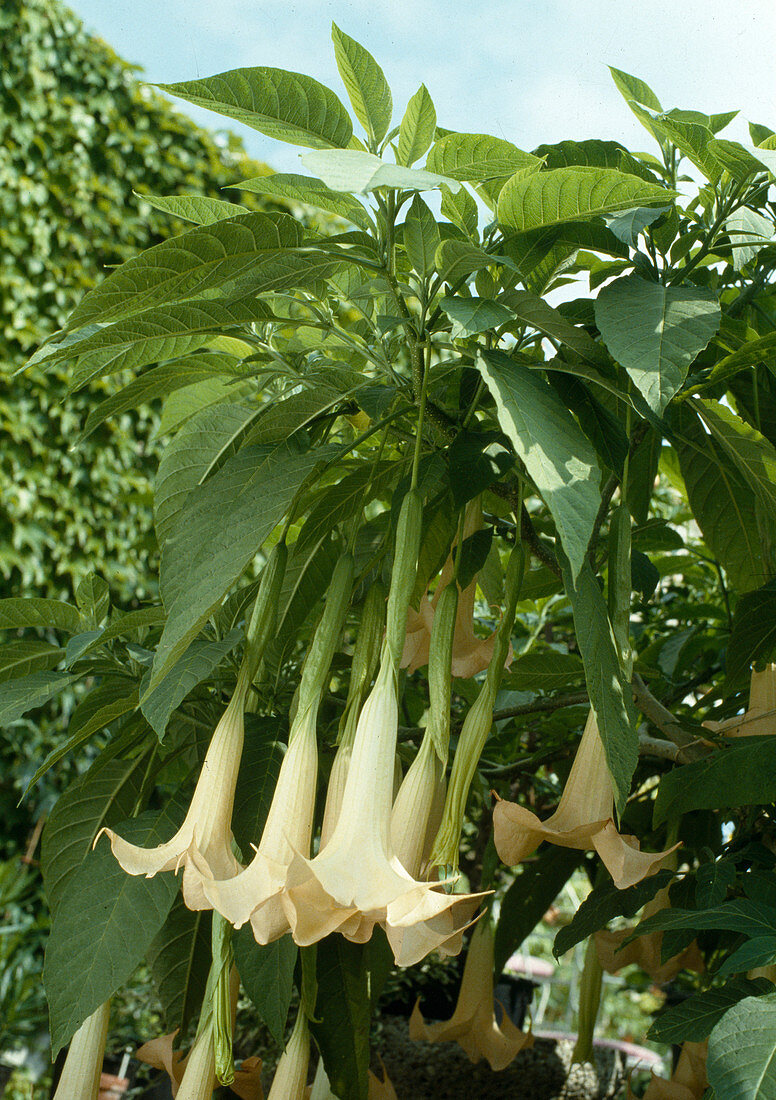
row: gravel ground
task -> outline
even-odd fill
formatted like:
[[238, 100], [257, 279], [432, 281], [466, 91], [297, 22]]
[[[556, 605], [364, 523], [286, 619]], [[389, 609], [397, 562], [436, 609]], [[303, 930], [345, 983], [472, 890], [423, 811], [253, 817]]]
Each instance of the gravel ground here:
[[474, 1066], [456, 1043], [433, 1043], [411, 1041], [408, 1034], [408, 1021], [402, 1017], [386, 1017], [375, 1049], [381, 1055], [399, 1100], [490, 1100], [495, 1097], [513, 1100], [603, 1100], [617, 1096], [624, 1082], [621, 1060], [611, 1050], [596, 1051], [596, 1067], [588, 1064], [571, 1067], [572, 1042], [537, 1039], [533, 1048], [521, 1052], [507, 1069], [495, 1074], [484, 1061]]

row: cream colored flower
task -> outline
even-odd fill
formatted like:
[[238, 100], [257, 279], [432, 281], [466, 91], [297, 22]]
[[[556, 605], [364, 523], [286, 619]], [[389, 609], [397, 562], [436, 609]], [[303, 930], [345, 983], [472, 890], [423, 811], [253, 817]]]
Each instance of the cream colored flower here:
[[394, 669], [386, 648], [378, 677], [359, 717], [340, 813], [333, 831], [324, 849], [312, 861], [298, 853], [291, 864], [282, 900], [296, 943], [306, 946], [337, 930], [353, 942], [366, 942], [378, 922], [384, 927], [398, 965], [410, 965], [424, 957], [431, 949], [456, 936], [469, 917], [477, 898], [444, 894], [435, 883], [419, 882], [403, 868], [391, 844], [391, 818], [398, 719], [397, 690]]
[[[659, 931], [639, 936], [624, 947], [622, 945], [632, 932], [632, 927], [612, 931], [604, 929], [594, 933], [595, 946], [601, 966], [608, 973], [615, 974], [625, 966], [636, 964], [656, 983], [662, 984], [671, 980], [684, 968], [701, 974], [705, 968], [705, 963], [695, 940], [679, 953], [663, 963], [661, 959], [663, 932]], [[664, 887], [644, 908], [642, 919], [646, 919], [658, 912], [669, 907], [669, 887]]]
[[242, 675], [238, 680], [235, 692], [213, 734], [187, 814], [179, 830], [169, 841], [151, 849], [131, 844], [110, 829], [102, 829], [97, 838], [104, 832], [109, 837], [113, 853], [124, 870], [130, 875], [144, 875], [149, 878], [163, 871], [177, 871], [183, 866], [183, 894], [186, 905], [191, 909], [205, 909], [211, 907], [203, 891], [203, 881], [209, 875], [223, 879], [234, 876], [241, 868], [232, 851], [231, 819], [237, 778], [244, 739], [244, 705], [249, 685]]
[[300, 1008], [295, 1025], [286, 1047], [278, 1063], [267, 1100], [304, 1100], [306, 1093], [306, 1087], [310, 1050], [310, 1042], [308, 1024], [304, 1013]]
[[110, 1001], [105, 1001], [81, 1025], [72, 1037], [63, 1068], [53, 1100], [97, 1100], [103, 1064], [110, 1014]]
[[500, 799], [494, 809], [494, 841], [499, 857], [512, 867], [532, 854], [543, 840], [560, 846], [584, 850], [595, 849], [610, 873], [617, 889], [625, 889], [654, 873], [679, 844], [662, 853], [641, 852], [638, 838], [619, 834], [614, 823], [614, 790], [595, 716], [591, 708], [580, 744], [557, 810], [543, 823], [529, 809]]
[[381, 1058], [382, 1081], [370, 1070], [368, 1075], [369, 1083], [368, 1100], [398, 1100], [396, 1092], [389, 1078]]
[[770, 664], [761, 672], [753, 670], [751, 674], [749, 705], [744, 715], [737, 715], [723, 721], [708, 720], [703, 723], [704, 727], [730, 738], [771, 735], [776, 734], [776, 664]]
[[509, 1065], [520, 1050], [533, 1045], [533, 1036], [518, 1029], [502, 1009], [501, 1023], [497, 1022], [494, 1010], [493, 972], [494, 968], [494, 931], [486, 915], [475, 926], [465, 964], [459, 995], [453, 1015], [450, 1020], [428, 1025], [423, 1019], [417, 1003], [410, 1019], [409, 1034], [412, 1039], [432, 1042], [457, 1041], [473, 1063], [486, 1059], [494, 1071], [502, 1070]]
[[649, 1084], [643, 1096], [643, 1100], [701, 1100], [708, 1086], [706, 1067], [708, 1040], [701, 1042], [683, 1042], [676, 1068], [670, 1080], [657, 1076], [653, 1073]]

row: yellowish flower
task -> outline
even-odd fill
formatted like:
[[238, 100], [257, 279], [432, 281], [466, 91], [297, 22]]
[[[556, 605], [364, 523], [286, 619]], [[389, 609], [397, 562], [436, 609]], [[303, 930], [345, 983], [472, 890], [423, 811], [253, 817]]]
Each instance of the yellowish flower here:
[[[623, 947], [623, 942], [632, 934], [632, 927], [613, 931], [604, 928], [593, 935], [600, 964], [605, 972], [615, 974], [625, 966], [636, 964], [656, 983], [662, 984], [671, 980], [684, 968], [701, 974], [705, 968], [703, 957], [695, 940], [678, 954], [662, 963], [661, 958], [663, 931], [644, 934]], [[644, 907], [643, 920], [664, 909], [669, 907], [669, 888], [665, 887]]]
[[532, 854], [543, 840], [560, 846], [584, 850], [595, 849], [610, 873], [617, 888], [624, 889], [653, 874], [679, 845], [661, 853], [642, 852], [637, 837], [619, 834], [614, 822], [614, 790], [595, 716], [591, 708], [580, 744], [557, 809], [544, 823], [529, 810], [514, 803], [499, 800], [494, 809], [494, 841], [499, 857], [512, 867]]
[[389, 1078], [384, 1065], [381, 1059], [382, 1079], [381, 1081], [370, 1069], [369, 1074], [369, 1083], [368, 1100], [398, 1100], [395, 1090]]
[[90, 1016], [81, 1025], [72, 1037], [62, 1072], [54, 1096], [54, 1100], [97, 1100], [108, 1029], [110, 1010], [110, 1001], [106, 1001]]
[[703, 723], [706, 728], [730, 738], [771, 735], [776, 734], [776, 664], [770, 664], [761, 672], [753, 670], [751, 675], [749, 705], [744, 715], [737, 715], [723, 721], [709, 720]]
[[473, 1063], [486, 1059], [494, 1071], [502, 1070], [509, 1065], [520, 1050], [533, 1045], [533, 1038], [516, 1027], [503, 1010], [501, 1022], [497, 1022], [494, 1010], [493, 972], [494, 968], [494, 931], [487, 915], [475, 926], [465, 964], [459, 995], [453, 1015], [449, 1021], [426, 1024], [417, 1003], [410, 1018], [409, 1033], [412, 1039], [432, 1042], [457, 1041]]
[[708, 1040], [701, 1042], [683, 1042], [675, 1070], [670, 1080], [657, 1076], [653, 1073], [649, 1084], [643, 1096], [643, 1100], [701, 1100], [708, 1086], [706, 1070], [706, 1062], [708, 1047]]
[[310, 1050], [310, 1040], [307, 1020], [304, 1013], [300, 1008], [295, 1025], [286, 1047], [278, 1063], [267, 1100], [304, 1100], [306, 1093], [306, 1087]]

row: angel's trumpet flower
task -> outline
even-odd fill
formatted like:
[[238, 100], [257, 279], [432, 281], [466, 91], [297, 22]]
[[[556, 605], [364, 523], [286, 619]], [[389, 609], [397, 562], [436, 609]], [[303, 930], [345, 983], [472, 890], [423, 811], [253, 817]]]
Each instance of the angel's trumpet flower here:
[[384, 1066], [381, 1059], [382, 1080], [379, 1078], [370, 1070], [368, 1076], [369, 1083], [368, 1090], [368, 1100], [398, 1100], [397, 1094]]
[[[492, 657], [495, 641], [495, 632], [485, 639], [475, 635], [473, 627], [477, 582], [476, 577], [461, 591], [456, 615], [451, 667], [453, 677], [469, 678], [488, 667]], [[410, 674], [429, 662], [431, 634], [441, 595], [453, 581], [455, 569], [452, 553], [444, 564], [433, 596], [429, 598], [427, 593], [421, 598], [417, 612], [411, 607], [408, 612], [406, 636], [401, 662]], [[463, 528], [463, 539], [468, 538], [482, 528], [482, 515], [480, 499], [476, 498], [466, 506]], [[511, 661], [511, 648], [503, 658], [507, 667]]]
[[657, 1076], [654, 1072], [643, 1096], [643, 1100], [701, 1100], [708, 1086], [706, 1067], [708, 1040], [701, 1042], [691, 1042], [687, 1041], [682, 1044], [676, 1067], [670, 1080]]
[[625, 889], [656, 872], [679, 844], [662, 853], [641, 852], [638, 838], [619, 834], [614, 823], [614, 790], [595, 716], [591, 708], [578, 750], [557, 809], [544, 823], [528, 809], [500, 799], [494, 809], [494, 842], [500, 858], [509, 865], [514, 866], [532, 854], [544, 839], [559, 846], [583, 850], [595, 849], [610, 873], [617, 889]]
[[62, 1072], [54, 1096], [54, 1100], [97, 1100], [103, 1064], [110, 1014], [110, 1001], [105, 1001], [81, 1025], [72, 1037]]
[[327, 844], [312, 861], [298, 854], [289, 868], [288, 885], [282, 898], [296, 943], [309, 946], [335, 930], [356, 942], [367, 942], [376, 923], [383, 925], [398, 965], [410, 965], [457, 934], [477, 899], [443, 894], [434, 883], [416, 881], [401, 864], [391, 844], [391, 817], [398, 724], [397, 676], [407, 607], [416, 567], [421, 515], [420, 497], [412, 490], [403, 501], [398, 524], [394, 570], [389, 598], [386, 635], [378, 678], [359, 715], [340, 813]]
[[533, 1045], [533, 1038], [516, 1027], [503, 1010], [501, 1022], [497, 1022], [494, 1010], [493, 972], [494, 968], [494, 930], [486, 915], [475, 926], [466, 960], [456, 1007], [450, 1020], [426, 1025], [417, 1003], [410, 1018], [409, 1033], [412, 1039], [434, 1042], [457, 1041], [473, 1063], [486, 1059], [494, 1071], [500, 1071], [509, 1065], [520, 1050]]
[[306, 1087], [310, 1050], [310, 1039], [307, 1019], [301, 1006], [295, 1024], [287, 1045], [278, 1063], [267, 1100], [304, 1100], [306, 1093]]
[[[672, 980], [684, 968], [701, 974], [705, 968], [703, 957], [695, 940], [675, 956], [662, 963], [662, 949], [663, 931], [657, 931], [643, 935], [622, 946], [624, 942], [632, 933], [632, 927], [612, 931], [604, 929], [594, 933], [595, 946], [601, 966], [606, 973], [615, 974], [625, 966], [636, 964], [658, 985]], [[665, 887], [657, 892], [655, 896], [643, 909], [643, 919], [647, 919], [660, 911], [669, 907], [669, 888]]]
[[302, 673], [296, 713], [290, 729], [288, 748], [283, 760], [264, 829], [251, 863], [237, 874], [220, 880], [209, 876], [203, 867], [202, 888], [209, 904], [238, 928], [249, 919], [257, 942], [267, 944], [290, 930], [280, 896], [286, 884], [287, 870], [295, 852], [309, 853], [312, 833], [317, 777], [318, 756], [316, 730], [318, 707], [326, 685], [330, 663], [338, 641], [351, 593], [353, 578], [353, 557], [347, 553], [340, 558], [328, 589], [324, 612], [314, 634]]
[[203, 882], [209, 877], [226, 879], [237, 874], [241, 868], [232, 851], [231, 819], [236, 785], [244, 739], [244, 712], [245, 702], [264, 649], [274, 630], [278, 598], [283, 578], [287, 553], [284, 542], [273, 549], [265, 568], [251, 621], [247, 632], [245, 652], [234, 694], [213, 733], [188, 811], [179, 830], [169, 841], [151, 849], [131, 844], [110, 829], [101, 829], [109, 837], [113, 853], [124, 870], [131, 875], [144, 875], [149, 878], [160, 872], [183, 869], [183, 895], [186, 905], [193, 910], [211, 908], [203, 890]]
[[762, 672], [752, 670], [750, 686], [749, 706], [743, 715], [737, 715], [723, 721], [707, 720], [703, 724], [706, 728], [730, 738], [771, 735], [776, 734], [776, 664], [768, 664]]

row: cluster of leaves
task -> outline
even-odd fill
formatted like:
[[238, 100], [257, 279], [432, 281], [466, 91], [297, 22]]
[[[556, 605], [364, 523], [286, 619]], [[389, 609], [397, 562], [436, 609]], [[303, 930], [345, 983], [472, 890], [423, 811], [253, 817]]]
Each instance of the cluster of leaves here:
[[[334, 28], [336, 58], [364, 139], [336, 94], [311, 77], [270, 68], [246, 69], [172, 86], [166, 90], [310, 151], [301, 160], [311, 175], [272, 175], [241, 182], [242, 191], [309, 204], [341, 220], [312, 228], [284, 212], [256, 213], [215, 198], [153, 200], [195, 226], [127, 261], [83, 298], [61, 331], [31, 357], [34, 370], [66, 371], [71, 389], [93, 393], [84, 434], [160, 395], [170, 438], [153, 488], [162, 603], [128, 613], [112, 610], [108, 584], [91, 576], [78, 589], [75, 602], [9, 601], [2, 622], [39, 647], [32, 664], [2, 688], [0, 714], [10, 723], [77, 682], [93, 682], [45, 769], [107, 728], [108, 746], [60, 800], [45, 831], [43, 860], [54, 921], [45, 970], [55, 1048], [149, 956], [171, 1026], [185, 1023], [202, 994], [202, 916], [182, 908], [173, 876], [129, 879], [93, 838], [104, 823], [150, 845], [173, 832], [225, 693], [232, 687], [259, 554], [285, 529], [291, 551], [276, 633], [256, 687], [260, 710], [241, 765], [233, 831], [241, 849], [258, 838], [277, 770], [278, 746], [315, 607], [342, 544], [353, 545], [359, 578], [352, 612], [389, 561], [396, 501], [407, 486], [416, 430], [422, 433], [424, 526], [415, 602], [448, 556], [464, 504], [481, 495], [488, 529], [460, 554], [461, 584], [476, 575], [486, 600], [499, 604], [506, 548], [520, 538], [534, 560], [522, 585], [511, 666], [470, 803], [475, 874], [495, 874], [484, 791], [493, 786], [543, 812], [554, 804], [587, 703], [596, 711], [623, 828], [650, 847], [685, 842], [671, 910], [638, 929], [661, 928], [670, 955], [699, 930], [709, 966], [694, 1007], [657, 1023], [657, 1033], [685, 1040], [716, 1022], [708, 1070], [719, 1098], [743, 1099], [758, 1073], [768, 1075], [776, 1034], [764, 1027], [757, 1057], [737, 1061], [734, 1037], [752, 1003], [770, 1012], [772, 985], [748, 985], [739, 975], [776, 955], [768, 870], [774, 784], [770, 738], [732, 747], [699, 740], [701, 719], [731, 715], [745, 703], [749, 663], [770, 658], [774, 642], [772, 536], [776, 519], [776, 401], [772, 385], [775, 310], [772, 175], [776, 170], [776, 135], [756, 125], [747, 144], [717, 136], [734, 117], [664, 109], [644, 82], [614, 70], [615, 82], [657, 144], [658, 155], [630, 152], [614, 141], [565, 141], [526, 153], [504, 139], [443, 129], [423, 85], [394, 129], [388, 83], [371, 54]], [[314, 1034], [335, 1087], [350, 1099], [365, 1096], [370, 1003], [385, 974], [384, 944], [352, 945], [335, 936], [319, 945]], [[522, 941], [584, 857], [551, 847], [525, 867], [502, 899], [496, 965]], [[280, 1032], [290, 1001], [297, 951], [286, 939], [259, 949], [247, 933], [234, 946], [241, 977], [268, 1026]], [[627, 892], [599, 884], [557, 947], [569, 946], [619, 915], [633, 915], [672, 876], [666, 872]], [[347, 661], [338, 661], [320, 727], [325, 761], [348, 679]], [[428, 685], [417, 675], [407, 682], [403, 706], [410, 724], [420, 719]], [[106, 398], [98, 385], [126, 370], [132, 380]], [[583, 293], [558, 307], [547, 296], [571, 285]], [[455, 686], [462, 713], [477, 687], [470, 680]], [[643, 737], [637, 707], [661, 736]], [[420, 195], [438, 191], [440, 217]]]

